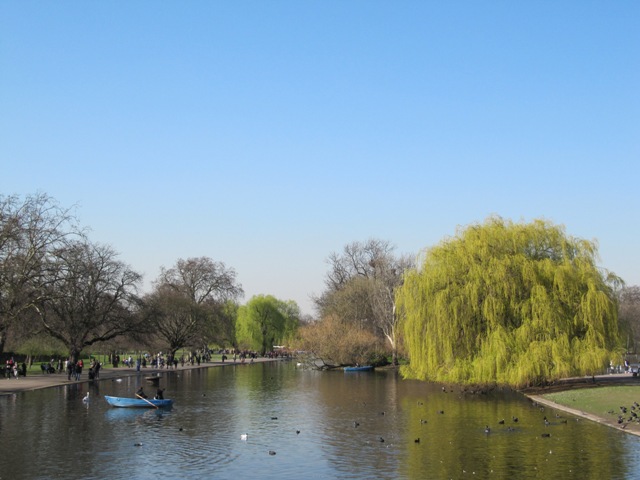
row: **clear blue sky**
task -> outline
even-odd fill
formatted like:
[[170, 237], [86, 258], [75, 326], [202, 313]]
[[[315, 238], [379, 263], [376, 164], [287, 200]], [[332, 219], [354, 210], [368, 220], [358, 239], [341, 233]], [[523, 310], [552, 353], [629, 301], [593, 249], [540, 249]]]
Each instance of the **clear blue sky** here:
[[147, 285], [180, 258], [207, 256], [235, 268], [248, 298], [262, 293], [297, 301], [305, 313], [313, 313], [309, 295], [322, 293], [327, 256], [350, 242], [377, 238], [394, 242], [398, 253], [416, 254], [456, 233], [456, 229], [496, 215], [516, 221], [544, 218], [566, 227], [567, 234], [600, 242], [601, 265], [633, 285], [640, 284], [640, 2], [635, 1], [263, 1], [179, 1], [92, 2], [8, 1], [0, 2], [0, 193], [6, 194], [48, 193], [64, 206], [78, 205], [79, 220], [92, 229], [91, 239], [117, 249], [121, 259], [145, 275]]

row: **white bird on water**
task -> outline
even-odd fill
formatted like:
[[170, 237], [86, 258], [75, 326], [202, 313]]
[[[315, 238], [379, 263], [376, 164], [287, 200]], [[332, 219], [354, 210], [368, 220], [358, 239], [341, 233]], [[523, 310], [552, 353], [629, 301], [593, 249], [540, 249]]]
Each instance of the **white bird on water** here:
[[88, 393], [87, 391], [85, 398], [84, 396], [82, 400], [84, 404], [85, 403], [89, 403], [90, 399], [89, 397], [90, 397], [89, 391]]
[[248, 434], [245, 433], [240, 435], [240, 439], [244, 441], [247, 441], [248, 437]]

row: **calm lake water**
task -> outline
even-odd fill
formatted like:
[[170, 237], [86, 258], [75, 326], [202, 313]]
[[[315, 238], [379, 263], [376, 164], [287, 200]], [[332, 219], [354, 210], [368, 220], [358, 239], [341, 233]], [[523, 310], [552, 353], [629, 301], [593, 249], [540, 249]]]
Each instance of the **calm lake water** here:
[[[175, 406], [170, 411], [117, 409], [107, 406], [103, 395], [131, 396], [144, 379], [135, 377], [35, 391], [0, 398], [0, 479], [152, 479], [175, 478], [238, 479], [336, 478], [345, 479], [462, 479], [466, 478], [615, 479], [640, 478], [639, 438], [550, 409], [542, 409], [514, 392], [495, 392], [485, 395], [464, 395], [456, 390], [443, 392], [439, 385], [403, 380], [393, 372], [317, 372], [297, 369], [293, 361], [261, 364], [230, 366], [164, 374], [160, 385], [166, 388], [165, 397], [175, 399]], [[93, 399], [87, 406], [81, 400], [88, 391]], [[544, 415], [552, 421], [545, 427]]]

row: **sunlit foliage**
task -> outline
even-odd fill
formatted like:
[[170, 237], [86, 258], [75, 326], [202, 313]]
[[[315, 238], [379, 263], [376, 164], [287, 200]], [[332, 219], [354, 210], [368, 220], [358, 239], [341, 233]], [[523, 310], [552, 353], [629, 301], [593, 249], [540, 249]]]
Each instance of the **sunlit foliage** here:
[[262, 354], [272, 350], [275, 345], [281, 345], [294, 336], [299, 324], [300, 316], [300, 309], [294, 301], [282, 301], [270, 295], [255, 295], [247, 303], [239, 308], [236, 323], [236, 335], [238, 346], [243, 349], [255, 350]]
[[597, 249], [595, 243], [566, 236], [564, 228], [543, 220], [526, 223], [515, 223], [494, 217], [481, 224], [471, 226], [427, 251], [420, 268], [407, 274], [404, 285], [398, 293], [398, 303], [404, 314], [404, 341], [411, 363], [402, 370], [407, 377], [457, 383], [495, 383], [522, 386], [569, 376], [596, 373], [621, 355], [615, 297], [611, 286], [618, 278], [602, 272], [596, 267]]
[[307, 353], [313, 365], [318, 368], [333, 368], [346, 365], [365, 364], [370, 364], [372, 359], [382, 350], [383, 345], [380, 339], [368, 330], [353, 323], [346, 321], [335, 315], [331, 315], [313, 323], [304, 326], [300, 330], [296, 348]]

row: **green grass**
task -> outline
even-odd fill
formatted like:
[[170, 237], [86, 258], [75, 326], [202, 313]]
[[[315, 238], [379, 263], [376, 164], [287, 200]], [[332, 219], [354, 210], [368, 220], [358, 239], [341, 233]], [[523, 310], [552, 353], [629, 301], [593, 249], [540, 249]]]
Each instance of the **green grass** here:
[[611, 416], [609, 412], [613, 411], [616, 416], [620, 411], [619, 406], [625, 406], [629, 409], [636, 402], [640, 403], [640, 386], [608, 386], [604, 387], [577, 389], [545, 394], [542, 397], [571, 408], [605, 418]]

